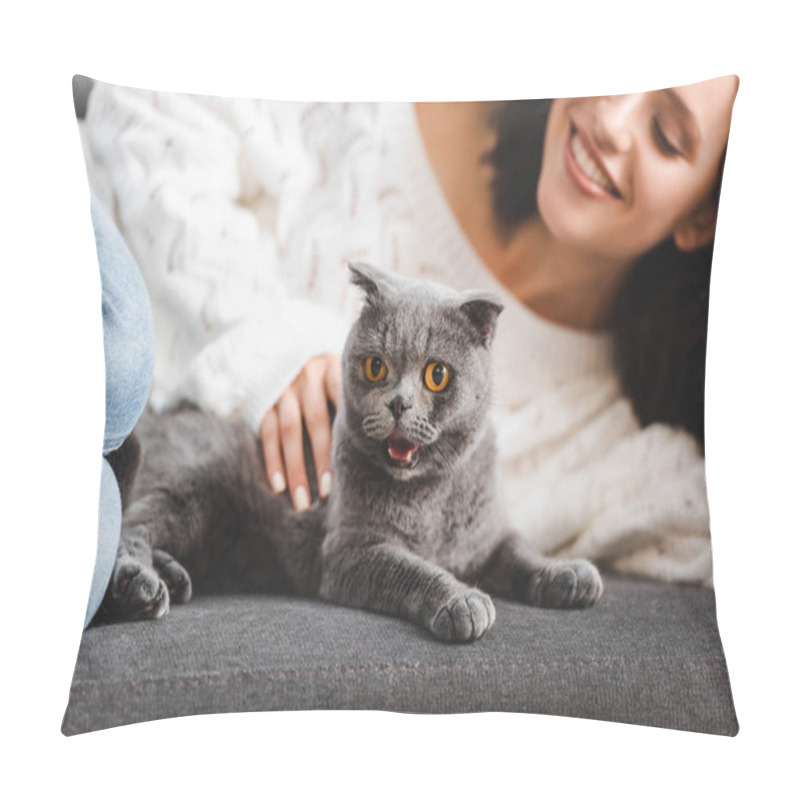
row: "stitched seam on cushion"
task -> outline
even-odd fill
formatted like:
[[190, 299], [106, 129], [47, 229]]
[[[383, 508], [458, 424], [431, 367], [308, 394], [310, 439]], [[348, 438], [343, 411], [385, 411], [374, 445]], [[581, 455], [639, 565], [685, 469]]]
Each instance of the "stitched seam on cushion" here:
[[[241, 671], [234, 673], [210, 673], [188, 676], [105, 683], [72, 687], [70, 697], [85, 697], [90, 695], [113, 694], [130, 691], [152, 691], [160, 688], [207, 687], [263, 678], [277, 680], [335, 673], [345, 676], [370, 672], [416, 672], [485, 670], [512, 669], [536, 667], [557, 667], [587, 664], [610, 665], [633, 665], [645, 663], [652, 665], [658, 663], [650, 659], [605, 658], [601, 659], [573, 659], [558, 661], [480, 662], [441, 664], [443, 665], [420, 664], [370, 663], [353, 667], [341, 665], [321, 666], [308, 669], [286, 669]], [[678, 663], [670, 662], [670, 668], [681, 667], [691, 670], [722, 666], [726, 663], [724, 659], [716, 658], [703, 661], [683, 661]]]

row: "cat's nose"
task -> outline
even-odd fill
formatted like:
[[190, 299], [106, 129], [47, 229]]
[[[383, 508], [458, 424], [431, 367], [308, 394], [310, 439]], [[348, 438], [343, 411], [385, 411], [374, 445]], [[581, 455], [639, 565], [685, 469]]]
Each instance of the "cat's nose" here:
[[387, 405], [394, 417], [395, 421], [399, 420], [403, 413], [411, 408], [411, 405], [404, 404], [402, 397], [397, 394]]

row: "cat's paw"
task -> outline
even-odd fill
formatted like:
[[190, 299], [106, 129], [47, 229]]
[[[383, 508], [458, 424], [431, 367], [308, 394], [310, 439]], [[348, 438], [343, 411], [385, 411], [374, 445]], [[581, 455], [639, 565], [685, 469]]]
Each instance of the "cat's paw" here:
[[431, 627], [432, 632], [440, 639], [450, 642], [466, 642], [473, 641], [481, 637], [494, 623], [496, 614], [492, 600], [488, 595], [476, 589], [468, 589], [453, 598], [438, 612], [433, 621]]
[[152, 553], [153, 565], [162, 580], [166, 585], [171, 602], [180, 604], [188, 602], [192, 595], [192, 586], [190, 576], [184, 567], [168, 553], [162, 550], [154, 549]]
[[586, 608], [594, 604], [602, 594], [603, 584], [597, 568], [589, 561], [582, 559], [555, 561], [533, 576], [530, 586], [530, 600], [534, 605], [550, 608]]
[[169, 609], [169, 592], [165, 583], [153, 568], [146, 566], [131, 558], [123, 558], [117, 561], [113, 572], [109, 590], [114, 609], [123, 617], [142, 619], [150, 618], [155, 619], [162, 617]]

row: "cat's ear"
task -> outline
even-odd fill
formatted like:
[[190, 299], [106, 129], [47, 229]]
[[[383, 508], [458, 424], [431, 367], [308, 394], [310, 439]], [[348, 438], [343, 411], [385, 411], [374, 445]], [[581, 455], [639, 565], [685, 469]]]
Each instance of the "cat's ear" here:
[[351, 282], [364, 290], [367, 301], [373, 303], [388, 296], [391, 291], [392, 284], [391, 277], [382, 270], [362, 262], [349, 262], [348, 266], [351, 273]]
[[494, 337], [498, 317], [504, 307], [498, 296], [488, 293], [470, 293], [468, 297], [460, 306], [460, 310], [466, 317], [475, 333], [479, 343], [487, 347], [491, 344]]

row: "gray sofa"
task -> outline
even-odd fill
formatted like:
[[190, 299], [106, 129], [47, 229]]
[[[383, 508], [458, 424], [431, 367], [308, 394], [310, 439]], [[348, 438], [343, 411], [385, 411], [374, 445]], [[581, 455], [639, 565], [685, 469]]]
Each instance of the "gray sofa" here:
[[606, 575], [606, 591], [597, 606], [586, 611], [551, 611], [497, 601], [497, 623], [479, 642], [465, 645], [446, 645], [404, 620], [299, 598], [260, 596], [205, 596], [173, 609], [162, 620], [93, 625], [83, 635], [62, 730], [68, 735], [149, 720], [194, 714], [301, 709], [375, 709], [419, 713], [456, 713], [486, 711], [526, 712], [582, 717], [735, 736], [738, 728], [716, 620], [714, 593], [708, 589], [670, 585]]

